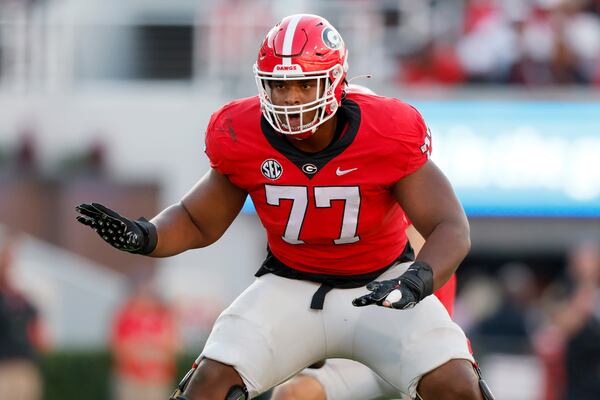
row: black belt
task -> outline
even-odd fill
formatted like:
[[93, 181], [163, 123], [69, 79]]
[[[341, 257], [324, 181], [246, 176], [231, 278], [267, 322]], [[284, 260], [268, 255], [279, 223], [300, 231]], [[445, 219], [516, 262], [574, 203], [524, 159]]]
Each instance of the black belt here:
[[344, 289], [362, 287], [376, 279], [380, 275], [396, 263], [403, 262], [414, 261], [415, 257], [414, 252], [408, 241], [402, 253], [388, 265], [380, 269], [365, 274], [355, 275], [331, 275], [308, 273], [294, 269], [286, 265], [274, 256], [268, 247], [267, 257], [255, 275], [257, 277], [270, 273], [283, 277], [291, 279], [304, 280], [320, 283], [322, 284], [317, 290], [312, 297], [310, 308], [319, 310], [323, 309], [325, 297], [328, 292], [335, 288], [339, 288]]

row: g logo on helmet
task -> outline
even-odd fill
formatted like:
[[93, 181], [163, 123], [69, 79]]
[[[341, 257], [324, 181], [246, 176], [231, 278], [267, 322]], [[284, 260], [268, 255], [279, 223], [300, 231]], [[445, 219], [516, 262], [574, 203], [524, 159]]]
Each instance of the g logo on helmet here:
[[323, 30], [322, 34], [322, 38], [325, 45], [329, 48], [333, 50], [339, 50], [342, 46], [342, 39], [338, 32], [332, 27], [328, 27]]

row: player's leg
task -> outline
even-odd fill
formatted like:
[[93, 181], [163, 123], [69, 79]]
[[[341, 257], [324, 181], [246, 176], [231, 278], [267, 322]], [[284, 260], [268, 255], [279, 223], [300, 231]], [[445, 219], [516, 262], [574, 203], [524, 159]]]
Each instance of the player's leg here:
[[271, 400], [363, 400], [394, 396], [398, 394], [397, 389], [391, 386], [366, 366], [355, 361], [347, 359], [328, 359], [322, 368], [307, 368], [300, 374], [275, 389]]
[[[378, 398], [384, 396], [391, 396], [395, 393], [395, 389], [382, 379], [369, 368], [357, 362], [346, 359], [330, 359], [324, 368], [308, 368], [298, 375], [276, 388], [273, 393], [272, 400], [314, 400], [351, 399], [355, 397], [362, 400]], [[452, 317], [456, 288], [456, 278], [454, 274], [449, 281], [441, 288], [436, 291], [435, 295], [447, 310]]]
[[[462, 329], [451, 320], [445, 308], [435, 296], [429, 296], [409, 310], [394, 310], [376, 306], [364, 307], [359, 314], [353, 339], [353, 357], [368, 366], [389, 383], [404, 393], [409, 394], [412, 398], [416, 397], [417, 387], [422, 377], [430, 373], [433, 377], [450, 375], [454, 378], [441, 382], [440, 391], [443, 395], [437, 398], [443, 399], [444, 389], [448, 393], [459, 391], [466, 393], [466, 399], [481, 397], [470, 397], [471, 388], [478, 389], [478, 381], [470, 363], [474, 362], [469, 350], [467, 340]], [[401, 273], [408, 265], [404, 264], [395, 267], [383, 274], [381, 279], [388, 279], [388, 275], [393, 277]], [[425, 381], [425, 389], [429, 390], [430, 386]], [[423, 396], [429, 395], [427, 390]]]
[[[254, 397], [284, 381], [307, 366], [326, 357], [325, 351], [326, 345], [320, 313], [313, 312], [309, 309], [310, 299], [318, 285], [310, 282], [286, 279], [269, 274], [256, 279], [254, 283], [239, 296], [218, 318], [199, 358], [198, 368], [185, 392], [186, 396], [193, 396], [187, 400], [214, 399], [222, 400], [232, 386], [242, 383], [247, 390], [250, 397]], [[213, 396], [213, 385], [219, 388], [219, 395]]]
[[485, 400], [479, 386], [479, 379], [470, 361], [459, 359], [453, 359], [421, 377], [418, 385], [417, 392], [422, 400], [469, 399]]
[[327, 398], [325, 390], [320, 380], [313, 376], [302, 373], [301, 372], [288, 381], [276, 387], [272, 393], [271, 400], [326, 400]]
[[[466, 338], [460, 328], [450, 320], [437, 299], [431, 297], [416, 305], [414, 309], [401, 311], [403, 318], [395, 324], [386, 324], [386, 320], [391, 320], [395, 317], [388, 313], [378, 315], [374, 318], [365, 317], [366, 322], [376, 327], [379, 323], [383, 330], [374, 329], [362, 330], [358, 336], [359, 349], [357, 351], [359, 358], [372, 368], [388, 382], [414, 398], [418, 392], [423, 400], [466, 399], [483, 400], [473, 365], [474, 361], [469, 351]], [[379, 341], [379, 347], [365, 341]], [[404, 324], [405, 330], [399, 327]]]

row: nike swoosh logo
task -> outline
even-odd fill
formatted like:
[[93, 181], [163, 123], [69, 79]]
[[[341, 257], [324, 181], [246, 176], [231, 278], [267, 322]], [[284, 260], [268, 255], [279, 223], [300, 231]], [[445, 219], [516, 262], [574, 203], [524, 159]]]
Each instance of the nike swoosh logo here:
[[336, 175], [339, 176], [341, 176], [349, 173], [354, 171], [358, 169], [359, 168], [354, 168], [343, 170], [342, 170], [338, 167], [336, 171]]

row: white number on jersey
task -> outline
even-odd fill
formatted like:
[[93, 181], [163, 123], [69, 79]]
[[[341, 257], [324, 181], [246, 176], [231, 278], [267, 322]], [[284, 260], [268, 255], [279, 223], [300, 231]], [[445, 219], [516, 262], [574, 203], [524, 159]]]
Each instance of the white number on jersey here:
[[[342, 244], [353, 243], [361, 239], [357, 234], [357, 229], [360, 204], [360, 192], [358, 186], [342, 186], [340, 187], [314, 187], [315, 203], [316, 207], [321, 208], [328, 208], [332, 206], [331, 201], [344, 201], [344, 210], [341, 225], [341, 230], [340, 237], [333, 240], [335, 244]], [[269, 205], [280, 206], [280, 199], [285, 199], [292, 200], [292, 206], [285, 230], [282, 239], [288, 243], [293, 244], [304, 244], [299, 238], [302, 226], [308, 205], [308, 188], [303, 186], [289, 186], [265, 185], [266, 198]]]

